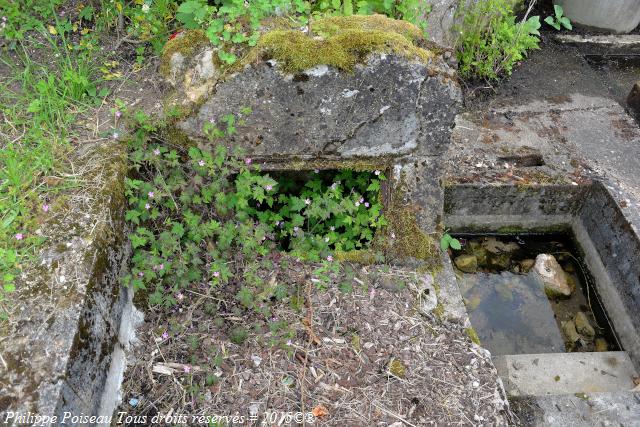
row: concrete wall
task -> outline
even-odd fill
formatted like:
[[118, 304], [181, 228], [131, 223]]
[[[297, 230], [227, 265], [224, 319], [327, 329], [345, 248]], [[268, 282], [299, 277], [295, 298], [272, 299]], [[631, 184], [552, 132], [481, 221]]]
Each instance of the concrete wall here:
[[576, 238], [583, 256], [596, 283], [597, 290], [622, 346], [629, 354], [636, 367], [640, 367], [640, 236], [638, 232], [639, 215], [632, 210], [625, 210], [617, 203], [616, 188], [597, 181], [590, 185], [582, 186], [561, 186], [555, 185], [528, 187], [508, 185], [458, 185], [445, 188], [444, 204], [445, 226], [453, 231], [482, 232], [571, 231]]
[[596, 281], [598, 290], [623, 346], [629, 353], [636, 366], [640, 366], [640, 237], [637, 229], [631, 225], [632, 218], [623, 212], [609, 190], [603, 184], [597, 183], [590, 188], [576, 217], [573, 228], [575, 234], [584, 252], [584, 257]]
[[[12, 294], [9, 316], [11, 320], [0, 341], [0, 353], [6, 363], [0, 365], [0, 419], [10, 425], [16, 424], [5, 416], [11, 412], [25, 415], [30, 412], [42, 416], [57, 416], [59, 421], [50, 425], [61, 425], [66, 412], [75, 415], [96, 415], [99, 411], [114, 351], [118, 348], [122, 313], [131, 300], [120, 284], [120, 276], [128, 262], [128, 248], [124, 225], [125, 202], [123, 189], [126, 170], [125, 146], [108, 144], [104, 146], [87, 146], [78, 168], [84, 171], [83, 186], [69, 191], [66, 207], [57, 207], [50, 211], [49, 222], [41, 225], [41, 233], [46, 239], [39, 254], [39, 262], [21, 273], [16, 292]], [[67, 419], [64, 425], [79, 425]]]

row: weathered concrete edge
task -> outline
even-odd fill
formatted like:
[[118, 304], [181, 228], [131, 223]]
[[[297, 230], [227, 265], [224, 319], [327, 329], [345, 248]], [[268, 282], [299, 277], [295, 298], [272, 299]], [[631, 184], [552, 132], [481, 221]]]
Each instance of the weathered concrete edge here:
[[640, 393], [622, 392], [603, 392], [601, 393], [589, 393], [541, 396], [524, 396], [511, 398], [511, 406], [518, 419], [518, 425], [535, 426], [578, 426], [613, 425], [636, 426], [640, 417]]
[[531, 396], [556, 395], [595, 392], [608, 392], [629, 391], [634, 388], [632, 377], [637, 375], [627, 351], [608, 351], [606, 352], [587, 352], [502, 355], [493, 357], [493, 361], [500, 375], [503, 379], [509, 396]]
[[544, 231], [566, 228], [570, 226], [588, 190], [588, 186], [559, 185], [544, 185], [530, 186], [483, 184], [459, 184], [446, 186], [444, 190], [444, 206], [445, 226], [453, 231], [496, 232], [503, 232], [507, 233], [521, 230]]
[[631, 48], [640, 48], [640, 35], [635, 34], [617, 35], [612, 34], [602, 35], [587, 35], [565, 34], [558, 34], [553, 38], [562, 43], [581, 45], [605, 46], [616, 49]]
[[[95, 415], [99, 411], [113, 352], [117, 346], [122, 312], [130, 301], [120, 284], [120, 273], [127, 267], [129, 253], [124, 232], [125, 202], [123, 188], [126, 169], [126, 148], [120, 144], [86, 146], [75, 163], [84, 173], [81, 178], [91, 189], [91, 196], [86, 195], [86, 186], [72, 191], [68, 200], [81, 200], [78, 206], [71, 206], [62, 221], [43, 226], [44, 234], [49, 238], [41, 250], [41, 265], [23, 273], [24, 291], [16, 294], [15, 328], [11, 338], [0, 345], [0, 352], [16, 364], [0, 372], [0, 420], [9, 412], [21, 414], [31, 413], [58, 417], [57, 425], [61, 423], [66, 412], [75, 415]], [[40, 305], [53, 297], [55, 302], [45, 308]], [[53, 342], [56, 351], [46, 350]], [[78, 425], [67, 418], [66, 425]], [[8, 422], [9, 426], [23, 423]]]
[[591, 186], [589, 193], [572, 225], [573, 232], [580, 242], [584, 257], [596, 282], [598, 294], [602, 298], [622, 345], [628, 352], [637, 369], [640, 369], [640, 235], [638, 225], [640, 214], [635, 210], [622, 208], [616, 199], [624, 192], [615, 185], [607, 180]]

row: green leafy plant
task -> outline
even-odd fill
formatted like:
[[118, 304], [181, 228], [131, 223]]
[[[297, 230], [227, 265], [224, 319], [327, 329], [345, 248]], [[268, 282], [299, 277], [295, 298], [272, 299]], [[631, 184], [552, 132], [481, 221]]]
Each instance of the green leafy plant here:
[[356, 1], [348, 0], [344, 1], [336, 0], [322, 0], [312, 3], [312, 13], [318, 15], [342, 15], [346, 16], [354, 14], [363, 15], [367, 15], [375, 13], [383, 14], [393, 18], [408, 21], [426, 30], [426, 17], [431, 9], [430, 3], [420, 0], [402, 0], [398, 1], [380, 0], [364, 0]]
[[465, 78], [497, 79], [504, 74], [511, 74], [514, 64], [523, 59], [528, 50], [538, 48], [540, 22], [539, 15], [526, 18], [516, 23], [513, 0], [480, 0], [465, 3], [458, 11], [458, 18], [460, 22], [457, 28], [459, 35], [456, 45], [456, 53], [459, 64], [459, 73]]
[[130, 239], [133, 250], [131, 273], [125, 277], [125, 283], [137, 289], [148, 289], [150, 305], [175, 306], [180, 291], [196, 283], [207, 283], [213, 286], [233, 285], [237, 289], [235, 297], [242, 307], [264, 313], [269, 309], [263, 302], [272, 298], [281, 299], [284, 289], [265, 280], [264, 275], [273, 271], [272, 255], [284, 251], [294, 258], [320, 263], [314, 274], [314, 282], [321, 288], [336, 271], [335, 252], [365, 248], [373, 238], [375, 230], [386, 225], [379, 197], [380, 184], [385, 178], [381, 171], [367, 172], [341, 171], [337, 173], [314, 171], [293, 177], [285, 175], [278, 177], [263, 173], [236, 149], [229, 150], [220, 140], [236, 132], [236, 124], [242, 122], [249, 111], [223, 117], [217, 123], [206, 123], [204, 130], [211, 140], [211, 151], [193, 147], [183, 151], [164, 145], [151, 137], [155, 127], [143, 113], [133, 115], [135, 125], [130, 158], [138, 176], [126, 180], [126, 194], [129, 204], [126, 219], [132, 227]]
[[12, 1], [4, 0], [0, 2], [0, 47], [6, 42], [9, 48], [14, 49], [18, 47], [20, 41], [24, 40], [28, 32], [35, 30], [44, 30], [45, 24], [54, 18], [54, 9], [62, 3], [62, 0], [51, 0], [47, 1], [37, 0], [30, 0]]
[[446, 251], [450, 248], [456, 250], [460, 250], [461, 248], [461, 244], [459, 240], [455, 238], [453, 238], [450, 234], [446, 233], [444, 233], [440, 241], [440, 247], [442, 251]]
[[99, 13], [94, 17], [96, 29], [101, 32], [115, 32], [121, 35], [121, 41], [132, 43], [136, 45], [140, 42], [149, 43], [156, 54], [160, 53], [168, 38], [174, 30], [176, 22], [175, 18], [176, 12], [181, 2], [176, 0], [137, 0], [133, 1], [117, 0], [101, 1], [102, 5]]
[[562, 6], [556, 4], [554, 7], [554, 12], [555, 16], [549, 16], [545, 18], [544, 22], [551, 26], [560, 32], [562, 26], [563, 27], [568, 30], [572, 30], [573, 28], [569, 18], [564, 16], [564, 12]]

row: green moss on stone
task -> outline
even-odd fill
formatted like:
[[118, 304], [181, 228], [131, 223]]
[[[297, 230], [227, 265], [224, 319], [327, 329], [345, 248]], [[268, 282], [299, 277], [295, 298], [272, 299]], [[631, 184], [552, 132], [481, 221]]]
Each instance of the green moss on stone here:
[[354, 250], [350, 251], [336, 251], [334, 255], [335, 259], [342, 262], [349, 262], [362, 264], [369, 265], [374, 264], [376, 260], [375, 252], [371, 250]]
[[[346, 160], [340, 159], [320, 159], [316, 158], [306, 159], [298, 159], [290, 160], [277, 164], [277, 171], [308, 171], [316, 169], [323, 170], [341, 170], [346, 169], [359, 172], [364, 171], [387, 170], [391, 162], [391, 157], [380, 157], [373, 159], [350, 159]], [[253, 158], [259, 164], [260, 159]], [[272, 168], [276, 168], [275, 163]]]
[[326, 38], [314, 38], [299, 31], [279, 30], [268, 32], [261, 37], [257, 47], [261, 52], [263, 57], [276, 60], [283, 71], [293, 73], [300, 72], [321, 65], [326, 65], [347, 71], [352, 71], [357, 63], [364, 62], [369, 54], [376, 52], [382, 52], [399, 55], [411, 60], [426, 62], [434, 56], [433, 52], [418, 47], [413, 44], [412, 40], [401, 34], [379, 30], [357, 29], [342, 29]]
[[478, 345], [482, 344], [480, 342], [479, 335], [478, 337], [477, 333], [473, 327], [469, 327], [471, 328], [465, 328], [465, 330], [464, 330], [467, 335], [471, 340], [473, 342]]
[[183, 130], [179, 128], [174, 124], [168, 124], [158, 130], [158, 134], [161, 139], [165, 141], [171, 145], [181, 148], [188, 148], [196, 145]]
[[396, 183], [396, 189], [392, 195], [390, 202], [384, 212], [389, 225], [388, 231], [393, 232], [394, 236], [389, 235], [385, 240], [387, 241], [391, 252], [398, 255], [412, 257], [419, 260], [438, 263], [438, 249], [435, 240], [424, 232], [421, 228], [418, 223], [415, 206], [404, 204], [402, 190], [403, 186], [401, 177], [401, 182]]
[[436, 306], [432, 311], [432, 312], [439, 320], [443, 320], [444, 318], [445, 311], [444, 306], [442, 303], [438, 302]]
[[162, 75], [166, 77], [169, 75], [171, 68], [171, 59], [175, 53], [179, 53], [185, 58], [187, 58], [194, 54], [196, 50], [210, 44], [210, 41], [203, 30], [191, 30], [185, 31], [182, 34], [166, 43], [163, 49], [159, 70]]
[[422, 45], [427, 43], [424, 32], [414, 25], [406, 21], [392, 19], [380, 14], [366, 16], [360, 15], [328, 17], [312, 22], [311, 27], [312, 33], [324, 37], [328, 37], [339, 34], [347, 30], [375, 31], [399, 34], [415, 44]]

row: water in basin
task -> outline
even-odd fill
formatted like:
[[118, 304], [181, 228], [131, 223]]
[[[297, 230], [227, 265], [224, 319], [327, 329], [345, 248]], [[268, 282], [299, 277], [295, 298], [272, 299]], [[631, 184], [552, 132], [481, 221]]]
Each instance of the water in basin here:
[[[462, 250], [452, 252], [458, 283], [473, 326], [483, 346], [495, 355], [584, 351], [604, 351], [619, 350], [620, 346], [595, 289], [592, 279], [583, 260], [579, 257], [577, 248], [568, 235], [536, 235], [503, 236], [455, 235], [462, 243]], [[540, 266], [534, 266], [539, 254], [551, 255], [557, 267], [557, 274], [564, 275], [563, 279], [573, 290], [570, 296], [562, 296], [552, 293], [536, 271], [540, 272]]]

